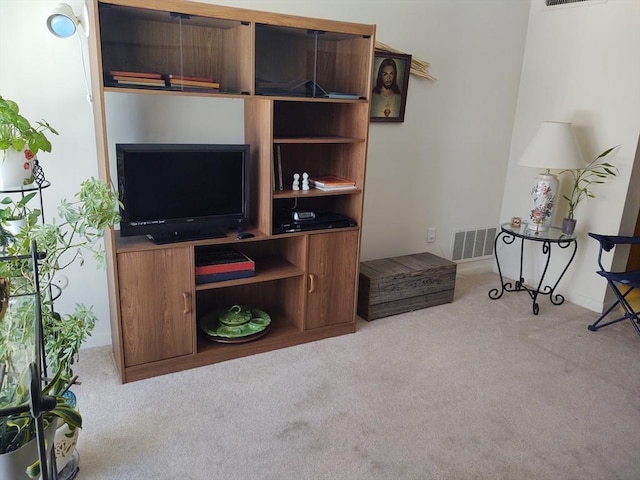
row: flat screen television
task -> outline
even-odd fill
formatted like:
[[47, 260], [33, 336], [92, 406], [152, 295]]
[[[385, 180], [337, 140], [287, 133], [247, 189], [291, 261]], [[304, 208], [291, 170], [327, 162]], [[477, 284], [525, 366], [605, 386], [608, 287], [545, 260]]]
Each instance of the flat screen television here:
[[147, 235], [156, 244], [225, 236], [229, 231], [248, 219], [249, 193], [248, 176], [250, 145], [242, 144], [116, 144], [116, 150], [119, 197], [122, 203], [120, 229], [121, 236]]

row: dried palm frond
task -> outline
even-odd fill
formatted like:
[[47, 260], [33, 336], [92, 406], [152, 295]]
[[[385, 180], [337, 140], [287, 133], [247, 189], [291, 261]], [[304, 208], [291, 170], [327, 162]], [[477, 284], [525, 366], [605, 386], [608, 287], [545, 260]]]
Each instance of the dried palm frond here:
[[[429, 66], [430, 68], [430, 63], [426, 61], [417, 58], [412, 55], [411, 60], [410, 73], [433, 81], [438, 80], [428, 72]], [[380, 41], [376, 41], [375, 46], [376, 51], [382, 52], [397, 53], [401, 54], [406, 53], [392, 47]]]

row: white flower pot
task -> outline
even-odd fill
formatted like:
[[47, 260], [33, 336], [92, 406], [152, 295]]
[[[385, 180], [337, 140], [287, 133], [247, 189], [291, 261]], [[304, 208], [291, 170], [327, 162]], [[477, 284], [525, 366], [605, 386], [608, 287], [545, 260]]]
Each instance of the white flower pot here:
[[72, 433], [67, 424], [63, 424], [57, 428], [54, 441], [57, 467], [58, 472], [61, 472], [72, 459], [77, 442], [79, 429], [75, 429]]
[[[73, 458], [78, 438], [79, 429], [77, 428], [72, 432], [68, 425], [66, 423], [62, 423], [56, 430], [54, 442], [57, 469], [59, 473], [62, 471]], [[68, 391], [64, 394], [71, 407], [78, 411], [76, 395], [72, 391]]]
[[21, 219], [6, 220], [5, 230], [9, 231], [11, 233], [15, 236], [19, 234], [26, 224], [26, 218], [19, 218]]
[[0, 151], [0, 189], [7, 189], [30, 185], [33, 183], [33, 161], [36, 157], [27, 149], [21, 152], [11, 149]]
[[[29, 442], [21, 447], [17, 450], [8, 453], [0, 454], [0, 479], [23, 480], [29, 480], [29, 476], [25, 472], [27, 468], [39, 458], [38, 451], [38, 446], [36, 437]], [[50, 446], [52, 444], [55, 434], [57, 422], [53, 422], [45, 431], [46, 445]], [[49, 460], [48, 465], [52, 463]]]

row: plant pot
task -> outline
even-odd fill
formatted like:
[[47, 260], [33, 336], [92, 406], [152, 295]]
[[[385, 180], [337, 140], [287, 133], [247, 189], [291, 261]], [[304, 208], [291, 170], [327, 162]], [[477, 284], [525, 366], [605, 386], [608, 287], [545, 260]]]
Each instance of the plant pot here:
[[33, 161], [35, 158], [29, 149], [20, 152], [11, 148], [9, 149], [0, 151], [0, 189], [7, 189], [31, 185], [34, 179], [33, 174]]
[[[67, 424], [65, 422], [56, 429], [54, 443], [57, 469], [60, 473], [73, 458], [78, 437], [79, 429], [77, 428], [72, 432]], [[77, 410], [76, 396], [71, 391], [67, 391], [63, 396], [67, 399], [70, 405]]]
[[25, 216], [24, 218], [11, 219], [5, 220], [5, 229], [15, 236], [19, 234], [24, 228], [27, 220]]
[[563, 233], [569, 235], [573, 235], [574, 231], [575, 231], [576, 221], [575, 219], [564, 218], [562, 224], [562, 229], [561, 229]]
[[[25, 472], [27, 467], [39, 459], [37, 439], [35, 438], [26, 444], [14, 451], [2, 454], [0, 454], [0, 479], [23, 480], [30, 480], [30, 478]], [[45, 440], [47, 446], [51, 446], [55, 435], [57, 422], [54, 422], [45, 429]], [[51, 461], [48, 461], [48, 465], [51, 465]]]

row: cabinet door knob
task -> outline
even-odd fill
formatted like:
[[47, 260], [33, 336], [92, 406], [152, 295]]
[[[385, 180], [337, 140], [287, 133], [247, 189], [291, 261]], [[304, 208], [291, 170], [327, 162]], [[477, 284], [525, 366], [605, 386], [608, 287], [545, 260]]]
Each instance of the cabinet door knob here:
[[309, 280], [310, 280], [309, 284], [309, 288], [308, 293], [313, 293], [315, 290], [315, 282], [316, 276], [313, 274], [309, 274]]
[[189, 292], [183, 292], [184, 310], [183, 312], [185, 315], [191, 313], [191, 297]]

